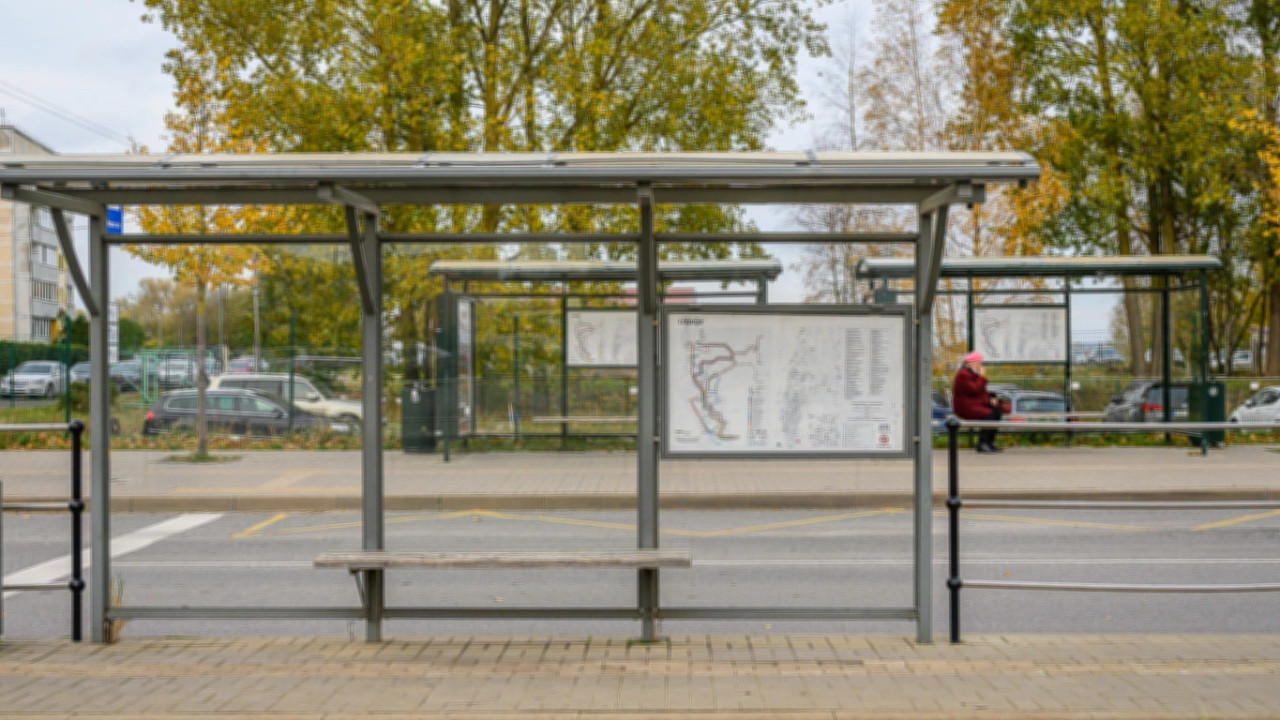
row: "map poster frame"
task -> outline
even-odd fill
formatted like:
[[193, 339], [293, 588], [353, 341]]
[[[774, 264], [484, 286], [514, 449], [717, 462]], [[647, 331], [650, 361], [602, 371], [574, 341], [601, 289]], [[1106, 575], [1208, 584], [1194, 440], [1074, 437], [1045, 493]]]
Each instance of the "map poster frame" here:
[[[1014, 304], [999, 304], [973, 305], [972, 326], [974, 337], [970, 338], [970, 345], [972, 349], [983, 353], [985, 364], [1016, 365], [1066, 365], [1069, 352], [1069, 307], [1066, 303], [1016, 303]], [[1058, 323], [1065, 336], [1060, 351], [1063, 356], [1059, 359], [1001, 359], [998, 354], [990, 352], [978, 343], [979, 314], [983, 312], [1002, 311], [1006, 310], [1021, 311], [1058, 311], [1062, 313]]]
[[[617, 307], [574, 307], [565, 309], [564, 326], [562, 330], [566, 339], [566, 351], [564, 361], [567, 368], [619, 369], [634, 369], [638, 367], [638, 339], [636, 330], [638, 319], [638, 312], [635, 308]], [[630, 340], [637, 362], [629, 364], [597, 363], [571, 362], [569, 349], [574, 341], [568, 336], [571, 330], [570, 319], [575, 313], [599, 313], [626, 314], [630, 317], [627, 326], [630, 330]]]
[[[660, 456], [665, 459], [777, 459], [781, 458], [834, 459], [911, 459], [916, 456], [912, 441], [917, 429], [918, 411], [913, 383], [914, 335], [911, 331], [915, 310], [912, 305], [739, 305], [667, 306], [660, 309], [660, 353], [659, 382]], [[703, 448], [680, 449], [674, 440], [673, 412], [682, 399], [672, 399], [672, 373], [680, 371], [683, 349], [675, 347], [673, 333], [682, 316], [746, 316], [755, 322], [757, 327], [764, 327], [772, 319], [779, 319], [787, 326], [794, 326], [796, 320], [805, 317], [848, 319], [854, 327], [857, 321], [872, 318], [888, 318], [894, 320], [892, 329], [901, 343], [901, 355], [898, 364], [901, 386], [898, 396], [900, 411], [894, 419], [898, 426], [888, 431], [897, 444], [883, 449], [773, 449], [747, 450], [731, 447], [722, 450]]]

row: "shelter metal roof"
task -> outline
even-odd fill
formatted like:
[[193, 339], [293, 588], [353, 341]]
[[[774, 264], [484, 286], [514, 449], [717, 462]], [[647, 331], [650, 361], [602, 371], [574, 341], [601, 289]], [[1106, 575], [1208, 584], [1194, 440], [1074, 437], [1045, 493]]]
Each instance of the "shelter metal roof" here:
[[[323, 185], [338, 185], [380, 203], [634, 202], [636, 185], [646, 184], [654, 189], [656, 202], [850, 202], [917, 203], [951, 183], [967, 183], [979, 188], [987, 184], [1030, 181], [1040, 176], [1034, 159], [1023, 153], [779, 153], [481, 153], [293, 153], [221, 155], [13, 155], [0, 158], [0, 184], [32, 187], [102, 203], [137, 204], [321, 204], [329, 200], [318, 196]], [[799, 195], [777, 193], [785, 190], [804, 191]]]
[[[1192, 271], [1221, 269], [1223, 265], [1218, 258], [1208, 255], [1159, 255], [1106, 257], [1092, 256], [1060, 257], [956, 258], [944, 258], [941, 265], [941, 277], [1003, 277], [1148, 276]], [[915, 262], [913, 258], [866, 258], [857, 263], [856, 276], [860, 279], [899, 278], [915, 277]]]
[[[635, 263], [622, 261], [515, 261], [511, 262], [477, 261], [438, 261], [431, 266], [429, 274], [440, 275], [456, 280], [489, 281], [545, 281], [560, 282], [583, 281], [633, 281], [637, 279], [637, 267]], [[722, 261], [664, 261], [659, 263], [658, 274], [660, 280], [711, 281], [766, 278], [770, 280], [777, 278], [782, 272], [781, 262], [775, 260], [726, 260]]]

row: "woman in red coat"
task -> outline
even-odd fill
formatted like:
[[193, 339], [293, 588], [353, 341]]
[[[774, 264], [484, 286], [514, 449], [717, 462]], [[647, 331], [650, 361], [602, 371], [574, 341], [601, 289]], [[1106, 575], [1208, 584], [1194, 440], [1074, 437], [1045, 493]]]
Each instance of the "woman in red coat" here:
[[[955, 376], [952, 394], [953, 410], [959, 418], [971, 420], [1000, 420], [1002, 416], [997, 398], [987, 391], [987, 380], [983, 366], [983, 356], [976, 350], [964, 356], [962, 366]], [[979, 431], [978, 453], [996, 453], [1002, 451], [995, 445], [996, 429], [983, 429]]]

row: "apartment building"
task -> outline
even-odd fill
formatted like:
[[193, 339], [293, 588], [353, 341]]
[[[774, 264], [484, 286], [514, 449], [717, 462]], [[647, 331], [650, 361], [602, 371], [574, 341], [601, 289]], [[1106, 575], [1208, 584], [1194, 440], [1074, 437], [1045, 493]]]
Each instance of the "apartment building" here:
[[[61, 310], [72, 315], [72, 290], [50, 213], [44, 208], [33, 208], [23, 203], [12, 203], [0, 200], [0, 340], [15, 340], [25, 342], [51, 342], [54, 322]], [[52, 150], [10, 124], [0, 124], [0, 162], [8, 155], [55, 154]]]

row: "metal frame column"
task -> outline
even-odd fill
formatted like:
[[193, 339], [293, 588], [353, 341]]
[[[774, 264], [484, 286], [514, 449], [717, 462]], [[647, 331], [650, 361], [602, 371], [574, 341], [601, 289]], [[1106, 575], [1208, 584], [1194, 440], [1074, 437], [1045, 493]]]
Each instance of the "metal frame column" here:
[[[658, 255], [653, 223], [653, 194], [649, 185], [642, 183], [637, 186], [637, 201], [639, 209], [640, 231], [637, 248], [637, 298], [638, 398], [639, 402], [637, 428], [637, 547], [643, 549], [658, 548], [659, 542], [658, 428], [657, 408], [659, 387], [657, 382], [658, 316]], [[638, 570], [638, 596], [641, 613], [641, 640], [652, 641], [656, 639], [656, 613], [659, 595], [659, 571], [655, 568]]]
[[110, 392], [108, 356], [108, 319], [104, 311], [109, 302], [109, 248], [104, 240], [105, 216], [90, 215], [88, 219], [88, 244], [90, 268], [90, 287], [94, 300], [90, 321], [90, 419], [91, 555], [90, 634], [92, 643], [109, 642], [108, 619], [111, 580], [110, 547]]
[[[568, 384], [569, 380], [568, 363], [568, 351], [569, 347], [567, 321], [568, 306], [567, 308], [569, 286], [567, 280], [562, 286], [562, 292], [559, 303], [560, 315], [561, 343], [560, 414], [562, 418], [569, 417], [568, 402]], [[568, 422], [561, 422], [560, 429], [561, 446], [563, 450], [567, 442], [568, 430]]]
[[[362, 256], [369, 293], [374, 301], [371, 307], [362, 304], [361, 328], [363, 372], [362, 395], [362, 448], [361, 452], [362, 488], [362, 550], [384, 550], [384, 497], [382, 439], [382, 376], [381, 353], [382, 331], [382, 264], [377, 215], [363, 213], [363, 228], [358, 249]], [[383, 603], [384, 575], [380, 570], [366, 573], [365, 586], [368, 615], [366, 619], [366, 641], [380, 642]]]
[[915, 371], [914, 492], [914, 592], [917, 615], [917, 642], [932, 643], [932, 452], [931, 399], [932, 377], [932, 317], [943, 252], [945, 248], [948, 205], [943, 202], [927, 210], [921, 207], [918, 213], [915, 290], [916, 302], [914, 344]]

